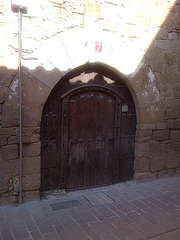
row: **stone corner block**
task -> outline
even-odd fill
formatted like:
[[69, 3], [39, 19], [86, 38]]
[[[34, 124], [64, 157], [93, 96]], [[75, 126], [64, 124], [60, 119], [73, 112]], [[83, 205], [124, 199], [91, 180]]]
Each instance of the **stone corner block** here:
[[134, 180], [139, 181], [147, 180], [151, 180], [157, 178], [157, 173], [154, 173], [147, 172], [143, 173], [135, 173], [134, 176]]
[[24, 176], [23, 179], [22, 184], [23, 182], [23, 191], [28, 191], [39, 190], [40, 186], [40, 174], [30, 174], [32, 175], [27, 176], [29, 175]]
[[141, 158], [137, 158], [135, 161], [135, 172], [142, 172], [140, 173], [145, 172], [149, 172], [149, 158], [145, 157], [139, 157]]
[[25, 202], [37, 200], [40, 200], [40, 195], [39, 191], [35, 190], [37, 191], [27, 191], [23, 192], [23, 201]]
[[23, 169], [24, 175], [28, 175], [41, 173], [40, 172], [40, 157], [24, 157], [23, 160]]
[[40, 142], [36, 143], [32, 143], [26, 144], [23, 145], [23, 156], [26, 157], [36, 157], [40, 155]]

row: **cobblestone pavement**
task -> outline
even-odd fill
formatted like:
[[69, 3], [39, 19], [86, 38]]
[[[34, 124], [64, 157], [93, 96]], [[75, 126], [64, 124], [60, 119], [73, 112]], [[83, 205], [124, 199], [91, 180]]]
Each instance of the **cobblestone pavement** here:
[[47, 240], [119, 240], [141, 240], [145, 239], [152, 240], [180, 240], [180, 176], [176, 176], [147, 182], [139, 183], [131, 182], [125, 183], [121, 183], [111, 186], [73, 192], [66, 194], [66, 196], [53, 198], [46, 200], [28, 202], [24, 203], [18, 207], [12, 206], [0, 206], [0, 230], [1, 228], [0, 240], [38, 240], [42, 239]]

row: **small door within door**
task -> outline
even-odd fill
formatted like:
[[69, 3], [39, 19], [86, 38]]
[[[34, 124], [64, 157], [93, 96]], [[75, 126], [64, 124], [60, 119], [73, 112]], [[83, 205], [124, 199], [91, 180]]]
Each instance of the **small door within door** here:
[[120, 110], [118, 114], [117, 108], [122, 103], [115, 94], [110, 94], [106, 91], [102, 91], [99, 89], [86, 91], [82, 91], [74, 95], [65, 97], [62, 106], [63, 111], [62, 130], [62, 144], [63, 149], [61, 157], [62, 164], [67, 166], [65, 189], [84, 188], [91, 186], [107, 185], [118, 181], [118, 173], [119, 159], [117, 159], [119, 155], [117, 152], [119, 149], [119, 132], [119, 126], [118, 119], [120, 119]]

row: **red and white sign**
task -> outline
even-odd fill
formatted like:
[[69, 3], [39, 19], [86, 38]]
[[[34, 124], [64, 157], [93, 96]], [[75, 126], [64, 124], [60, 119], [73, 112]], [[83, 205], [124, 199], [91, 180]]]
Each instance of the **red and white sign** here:
[[95, 51], [101, 53], [102, 53], [102, 43], [100, 42], [96, 42], [95, 45]]

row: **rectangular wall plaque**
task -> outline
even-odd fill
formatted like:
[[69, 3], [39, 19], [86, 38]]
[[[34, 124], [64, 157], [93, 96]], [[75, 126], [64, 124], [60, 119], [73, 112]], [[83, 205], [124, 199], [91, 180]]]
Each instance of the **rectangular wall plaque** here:
[[95, 51], [101, 53], [102, 53], [102, 43], [100, 42], [95, 42]]

